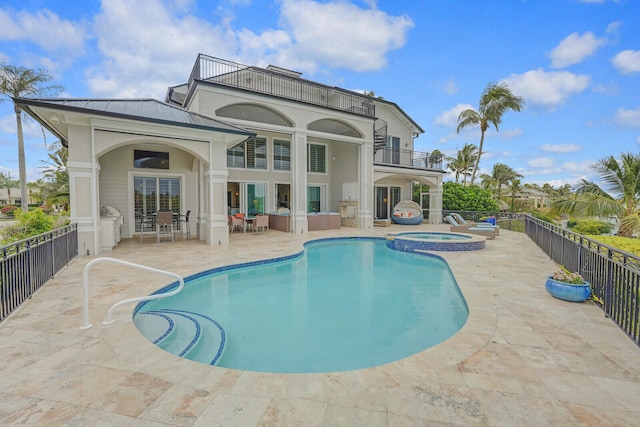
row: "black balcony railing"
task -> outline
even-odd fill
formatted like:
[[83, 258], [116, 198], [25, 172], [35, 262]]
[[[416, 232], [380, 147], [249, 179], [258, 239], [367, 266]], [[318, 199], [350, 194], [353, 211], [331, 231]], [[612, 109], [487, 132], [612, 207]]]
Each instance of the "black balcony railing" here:
[[78, 255], [77, 223], [0, 247], [0, 321], [6, 317], [73, 259]]
[[200, 54], [195, 63], [188, 82], [189, 86], [196, 80], [205, 80], [209, 82], [305, 103], [374, 118], [375, 114], [375, 106], [373, 101], [370, 97], [342, 89], [323, 85], [300, 78], [299, 74], [283, 70], [277, 71], [256, 67], [249, 66]]
[[434, 156], [430, 153], [403, 149], [397, 149], [385, 147], [376, 151], [374, 155], [374, 163], [387, 166], [410, 167], [420, 169], [442, 170], [443, 168], [442, 156]]

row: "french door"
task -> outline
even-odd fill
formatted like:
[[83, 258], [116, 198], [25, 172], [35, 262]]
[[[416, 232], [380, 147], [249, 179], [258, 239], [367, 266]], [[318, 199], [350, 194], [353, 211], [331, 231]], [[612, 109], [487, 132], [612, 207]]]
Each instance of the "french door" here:
[[180, 178], [140, 176], [134, 176], [134, 203], [135, 215], [139, 231], [150, 231], [153, 227], [153, 221], [145, 221], [159, 210], [169, 210], [179, 214], [181, 207], [181, 191]]

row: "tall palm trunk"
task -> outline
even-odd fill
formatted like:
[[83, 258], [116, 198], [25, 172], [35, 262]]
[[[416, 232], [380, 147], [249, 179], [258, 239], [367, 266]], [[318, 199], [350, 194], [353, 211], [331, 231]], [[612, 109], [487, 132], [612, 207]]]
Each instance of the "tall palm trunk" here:
[[16, 119], [18, 142], [18, 151], [20, 190], [21, 198], [21, 205], [23, 212], [28, 212], [28, 194], [27, 189], [26, 168], [25, 151], [21, 115], [21, 108], [14, 104], [14, 110], [16, 115]]
[[471, 185], [473, 185], [479, 166], [480, 159], [482, 154], [483, 144], [484, 140], [485, 132], [487, 129], [487, 125], [482, 123], [481, 128], [481, 138], [479, 144], [478, 155], [476, 159], [470, 182]]

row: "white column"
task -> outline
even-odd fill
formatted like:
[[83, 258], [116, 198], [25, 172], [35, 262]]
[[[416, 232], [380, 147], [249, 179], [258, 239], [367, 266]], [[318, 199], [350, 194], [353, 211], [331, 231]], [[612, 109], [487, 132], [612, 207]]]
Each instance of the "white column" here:
[[308, 232], [307, 211], [307, 135], [299, 132], [294, 132], [292, 138], [291, 169], [292, 177], [291, 200], [292, 231], [299, 234]]
[[357, 222], [358, 228], [365, 229], [371, 229], [373, 226], [373, 211], [374, 183], [373, 160], [373, 140], [366, 140], [359, 148], [358, 154], [359, 160], [359, 201]]
[[223, 245], [228, 245], [229, 241], [229, 231], [225, 207], [226, 205], [226, 196], [228, 172], [226, 162], [226, 146], [222, 143], [218, 143], [211, 141], [209, 168], [205, 173], [205, 182], [206, 194], [204, 203], [205, 209], [205, 223], [201, 225], [201, 230], [204, 229], [205, 238], [207, 243], [212, 246]]
[[90, 255], [96, 255], [101, 252], [99, 239], [100, 235], [100, 227], [99, 208], [98, 204], [99, 198], [99, 187], [98, 183], [99, 167], [98, 163], [85, 162], [67, 161], [67, 168], [69, 179], [70, 209], [70, 221], [78, 224], [78, 247], [79, 255], [87, 255], [87, 250]]
[[435, 186], [431, 185], [429, 195], [430, 199], [429, 210], [429, 218], [428, 222], [431, 224], [440, 224], [442, 221], [442, 207], [443, 189], [442, 182], [443, 184], [442, 176], [437, 177], [437, 183]]

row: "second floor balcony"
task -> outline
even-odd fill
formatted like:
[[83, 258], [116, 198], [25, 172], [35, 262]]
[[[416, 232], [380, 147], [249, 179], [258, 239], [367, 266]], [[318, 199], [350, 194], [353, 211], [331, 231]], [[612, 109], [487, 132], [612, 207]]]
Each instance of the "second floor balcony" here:
[[385, 147], [376, 151], [374, 155], [374, 164], [395, 167], [407, 167], [416, 169], [433, 170], [443, 171], [443, 156], [439, 154], [434, 155], [433, 153]]

